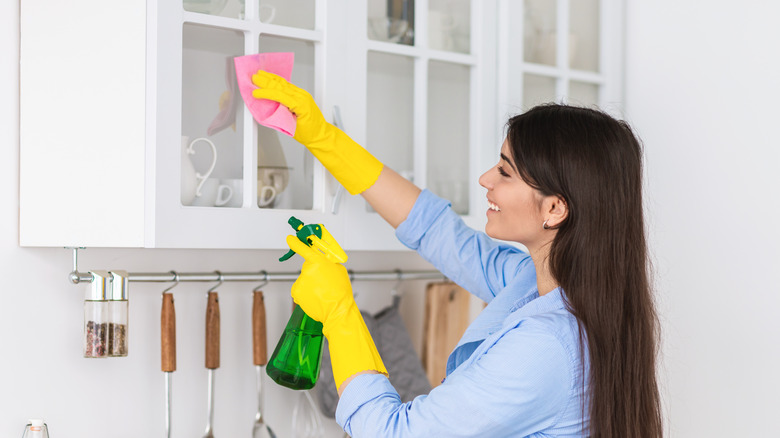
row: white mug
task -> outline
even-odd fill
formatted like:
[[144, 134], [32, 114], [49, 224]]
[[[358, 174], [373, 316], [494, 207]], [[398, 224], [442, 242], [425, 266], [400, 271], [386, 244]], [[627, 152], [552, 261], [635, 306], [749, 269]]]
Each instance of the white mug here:
[[257, 184], [258, 206], [271, 208], [276, 206], [279, 197], [284, 191], [289, 181], [289, 169], [282, 167], [258, 167], [258, 180]]
[[210, 178], [203, 181], [203, 184], [199, 195], [196, 195], [191, 205], [196, 206], [204, 206], [211, 207], [216, 206], [220, 207], [223, 206], [229, 202], [233, 195], [233, 190], [230, 186], [220, 184], [220, 181], [215, 179]]
[[277, 193], [276, 189], [272, 186], [268, 186], [264, 185], [260, 182], [258, 182], [258, 207], [272, 207], [273, 202], [276, 197]]
[[243, 203], [243, 179], [219, 179], [220, 188], [227, 187], [231, 189], [228, 195], [226, 190], [218, 191], [217, 198], [215, 206], [235, 208], [241, 207]]

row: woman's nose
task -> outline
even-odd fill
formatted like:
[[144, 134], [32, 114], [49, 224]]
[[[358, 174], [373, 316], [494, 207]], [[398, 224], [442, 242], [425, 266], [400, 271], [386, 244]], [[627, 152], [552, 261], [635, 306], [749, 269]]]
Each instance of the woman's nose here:
[[478, 180], [480, 185], [488, 190], [492, 188], [492, 182], [490, 178], [490, 171], [493, 169], [491, 168], [480, 176], [479, 180]]

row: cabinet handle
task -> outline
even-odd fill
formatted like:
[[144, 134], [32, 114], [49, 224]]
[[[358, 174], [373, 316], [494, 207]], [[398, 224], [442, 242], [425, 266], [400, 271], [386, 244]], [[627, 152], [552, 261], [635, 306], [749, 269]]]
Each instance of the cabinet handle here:
[[334, 196], [332, 204], [332, 214], [338, 214], [339, 207], [341, 198], [343, 193], [345, 189], [344, 189], [343, 185], [339, 184], [339, 185]]
[[[341, 198], [345, 189], [339, 182], [338, 187], [334, 195], [331, 208], [333, 215], [338, 214]], [[340, 109], [338, 105], [334, 105], [333, 110], [333, 118], [335, 126], [343, 131], [343, 124], [340, 113]]]

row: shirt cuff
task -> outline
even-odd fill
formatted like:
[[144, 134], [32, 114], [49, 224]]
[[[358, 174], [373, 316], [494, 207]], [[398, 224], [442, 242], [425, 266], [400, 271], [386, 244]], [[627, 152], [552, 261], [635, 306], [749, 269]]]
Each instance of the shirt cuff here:
[[335, 414], [335, 418], [337, 422], [350, 436], [353, 435], [349, 422], [352, 416], [365, 404], [381, 396], [390, 396], [396, 398], [398, 403], [402, 403], [395, 389], [390, 383], [389, 379], [385, 376], [381, 374], [362, 374], [356, 376], [345, 388], [339, 400]]
[[425, 233], [433, 224], [450, 206], [450, 202], [437, 196], [425, 188], [420, 194], [405, 221], [400, 224], [396, 230], [396, 236], [400, 242], [409, 248], [415, 250], [419, 248], [421, 239]]

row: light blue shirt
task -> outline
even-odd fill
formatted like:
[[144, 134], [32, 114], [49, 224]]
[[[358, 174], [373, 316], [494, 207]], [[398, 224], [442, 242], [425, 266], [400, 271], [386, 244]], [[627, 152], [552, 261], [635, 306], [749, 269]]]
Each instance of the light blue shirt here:
[[410, 402], [401, 404], [400, 397], [384, 375], [358, 375], [345, 389], [337, 407], [336, 420], [353, 438], [397, 437], [578, 437], [586, 435], [587, 415], [583, 413], [587, 381], [583, 382], [583, 359], [587, 370], [587, 352], [581, 357], [576, 318], [566, 309], [563, 291], [556, 289], [542, 296], [537, 292], [535, 269], [530, 256], [517, 248], [496, 242], [483, 233], [467, 227], [446, 201], [426, 190], [421, 193], [407, 219], [398, 227], [396, 234], [402, 243], [418, 252], [450, 279], [488, 303], [486, 307], [469, 327], [448, 359], [446, 380], [428, 394], [419, 396]]

